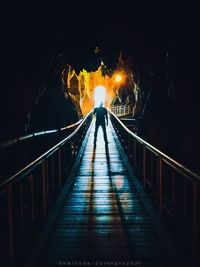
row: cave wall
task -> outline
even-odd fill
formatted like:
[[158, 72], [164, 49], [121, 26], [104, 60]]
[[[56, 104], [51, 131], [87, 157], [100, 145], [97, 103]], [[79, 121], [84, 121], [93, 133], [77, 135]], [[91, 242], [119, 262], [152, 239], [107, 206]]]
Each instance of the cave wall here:
[[200, 171], [200, 164], [198, 155], [200, 147], [200, 143], [199, 139], [200, 133], [198, 104], [199, 100], [198, 95], [198, 91], [199, 83], [197, 78], [196, 67], [194, 59], [197, 52], [194, 48], [193, 52], [189, 46], [183, 43], [181, 47], [171, 46], [168, 50], [162, 51], [158, 54], [154, 53], [151, 59], [147, 59], [146, 64], [140, 60], [140, 87], [143, 97], [143, 109], [141, 115], [139, 134], [146, 140], [162, 151], [186, 166], [198, 172]]

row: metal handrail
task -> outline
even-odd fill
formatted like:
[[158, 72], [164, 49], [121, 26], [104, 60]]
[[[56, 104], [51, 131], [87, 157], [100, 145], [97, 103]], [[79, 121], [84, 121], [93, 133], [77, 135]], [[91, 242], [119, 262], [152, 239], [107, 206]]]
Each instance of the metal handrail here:
[[119, 105], [115, 106], [111, 106], [110, 109], [116, 116], [121, 117], [126, 116], [132, 114], [132, 112], [130, 106], [131, 105]]
[[118, 122], [123, 128], [126, 131], [133, 137], [142, 144], [144, 145], [154, 153], [166, 160], [167, 162], [168, 163], [174, 167], [179, 169], [184, 172], [189, 176], [193, 175], [192, 176], [199, 182], [200, 182], [200, 175], [197, 174], [186, 167], [180, 163], [168, 156], [164, 153], [138, 136], [128, 129], [114, 113], [110, 110], [109, 111], [115, 118]]
[[[9, 184], [16, 181], [19, 176], [21, 179], [30, 172], [38, 165], [39, 165], [44, 158], [47, 158], [52, 155], [55, 151], [59, 149], [59, 147], [63, 145], [68, 141], [76, 134], [87, 119], [90, 115], [91, 115], [92, 111], [88, 113], [84, 119], [82, 119], [78, 122], [58, 130], [48, 131], [49, 132], [58, 132], [58, 131], [72, 128], [78, 125], [78, 126], [71, 134], [61, 141], [54, 146], [46, 152], [33, 161], [25, 167], [7, 179], [1, 183], [0, 184], [0, 189], [2, 189]], [[44, 132], [40, 132], [41, 134]]]
[[131, 118], [122, 118], [119, 120], [124, 121], [135, 121], [135, 118], [129, 119]]
[[[21, 137], [20, 140], [26, 140], [31, 138], [34, 136], [39, 136], [64, 131], [67, 129], [72, 129], [74, 130], [66, 133], [67, 137], [63, 137], [63, 139], [44, 153], [23, 168], [22, 168], [10, 177], [0, 182], [0, 201], [3, 215], [0, 222], [0, 251], [4, 256], [3, 260], [10, 266], [21, 265], [24, 259], [24, 255], [28, 249], [28, 242], [31, 240], [35, 240], [35, 233], [37, 233], [47, 217], [64, 185], [68, 183], [68, 187], [72, 182], [72, 176], [70, 176], [70, 172], [81, 148], [84, 139], [92, 120], [92, 111], [87, 114], [85, 118], [76, 123], [60, 129], [36, 133]], [[8, 242], [4, 243], [6, 239]]]
[[198, 227], [200, 220], [199, 208], [200, 206], [200, 175], [194, 172], [181, 164], [147, 142], [129, 130], [114, 113], [110, 111], [110, 117], [114, 128], [124, 149], [127, 154], [130, 165], [133, 167], [134, 172], [141, 180], [144, 190], [154, 198], [154, 202], [158, 207], [161, 218], [174, 227], [174, 231], [181, 243], [184, 243], [185, 254], [186, 260], [190, 262], [190, 266], [199, 266], [200, 260], [199, 252], [200, 242], [200, 232]]
[[21, 141], [28, 140], [35, 137], [40, 136], [46, 135], [54, 133], [62, 132], [66, 130], [68, 130], [75, 127], [81, 123], [84, 119], [80, 119], [79, 121], [70, 125], [66, 126], [62, 128], [52, 130], [48, 130], [44, 131], [36, 132], [29, 134], [25, 135], [12, 139], [9, 140], [2, 144], [1, 144], [0, 148], [2, 149], [14, 144], [15, 144]]

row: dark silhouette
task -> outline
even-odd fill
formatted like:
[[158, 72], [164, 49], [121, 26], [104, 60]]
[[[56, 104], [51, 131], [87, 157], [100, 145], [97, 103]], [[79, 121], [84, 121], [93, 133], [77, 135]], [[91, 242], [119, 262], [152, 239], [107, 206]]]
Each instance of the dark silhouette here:
[[98, 132], [99, 126], [101, 126], [103, 131], [104, 139], [104, 140], [106, 144], [108, 143], [107, 139], [106, 126], [105, 119], [107, 123], [108, 126], [108, 120], [107, 109], [103, 107], [103, 103], [101, 102], [100, 106], [95, 108], [94, 109], [94, 114], [96, 114], [96, 122], [95, 126], [94, 141], [94, 145], [96, 145], [97, 134]]

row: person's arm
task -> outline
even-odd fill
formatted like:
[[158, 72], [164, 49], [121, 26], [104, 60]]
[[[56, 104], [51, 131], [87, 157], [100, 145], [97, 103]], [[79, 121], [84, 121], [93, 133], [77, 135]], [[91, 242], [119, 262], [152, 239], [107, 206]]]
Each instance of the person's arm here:
[[106, 118], [107, 124], [108, 126], [108, 113], [106, 109], [106, 116], [105, 114]]

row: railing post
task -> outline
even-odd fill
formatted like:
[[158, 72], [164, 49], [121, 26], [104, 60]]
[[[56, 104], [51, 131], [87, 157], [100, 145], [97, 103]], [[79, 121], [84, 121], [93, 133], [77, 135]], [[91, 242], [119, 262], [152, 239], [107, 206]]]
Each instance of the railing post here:
[[163, 172], [162, 163], [162, 159], [163, 158], [159, 157], [159, 207], [160, 215], [162, 216], [163, 200]]
[[19, 183], [20, 191], [20, 209], [21, 223], [21, 231], [23, 234], [24, 230], [24, 219], [23, 204], [23, 189], [22, 182]]
[[[172, 214], [174, 219], [175, 213], [175, 199], [176, 201], [175, 196], [175, 173], [173, 169], [172, 176]], [[185, 179], [184, 181], [184, 187], [185, 185]], [[184, 207], [185, 210], [185, 205]], [[185, 204], [185, 202], [183, 203]], [[184, 198], [185, 200], [185, 197]]]
[[[196, 258], [198, 257], [197, 252], [197, 216], [198, 218], [197, 211], [197, 186], [198, 186], [196, 182], [193, 182], [193, 212], [192, 217], [193, 221], [192, 226], [192, 254], [193, 254], [192, 256], [194, 263], [197, 262], [198, 259]], [[194, 264], [194, 266], [198, 266], [196, 265]]]
[[131, 144], [131, 137], [129, 133], [128, 135], [128, 140], [127, 144], [128, 156], [130, 158]]
[[14, 229], [13, 212], [13, 201], [12, 196], [13, 198], [12, 193], [12, 185], [9, 185], [8, 188], [8, 222], [9, 226], [8, 224], [9, 230], [9, 246], [11, 262], [14, 263], [14, 255], [15, 257], [14, 248]]
[[183, 184], [183, 223], [184, 235], [188, 234], [187, 233], [187, 214], [188, 216], [187, 209], [187, 188], [186, 179], [184, 179]]
[[43, 214], [45, 218], [47, 214], [47, 194], [46, 190], [47, 192], [46, 183], [46, 172], [45, 159], [42, 163], [42, 179], [43, 195]]
[[144, 189], [146, 189], [146, 149], [144, 144], [143, 146], [143, 181]]
[[51, 175], [52, 187], [53, 191], [55, 188], [55, 184], [54, 169], [54, 157], [52, 154], [51, 161]]
[[32, 207], [31, 208], [32, 220], [34, 220], [35, 216], [35, 212], [34, 197], [34, 187], [33, 174], [30, 175], [31, 190], [31, 203]]
[[[150, 164], [149, 165], [147, 168], [148, 170], [148, 179], [152, 186], [153, 182], [153, 177], [154, 177], [156, 181], [157, 178], [155, 174], [153, 174], [153, 161], [152, 154], [150, 154], [149, 159]], [[155, 182], [155, 192], [157, 189], [157, 185]]]
[[134, 139], [134, 150], [133, 154], [134, 152], [133, 157], [134, 160], [133, 161], [134, 168], [136, 168], [136, 156], [137, 150], [136, 152], [137, 147], [136, 146], [136, 142], [137, 142], [135, 138]]
[[59, 178], [59, 186], [61, 189], [62, 181], [62, 173], [61, 166], [62, 168], [61, 163], [61, 149], [59, 146], [58, 155], [58, 164]]
[[48, 205], [49, 193], [49, 173], [48, 162], [48, 158], [45, 163], [47, 164], [45, 164], [46, 174], [46, 197], [47, 203]]

